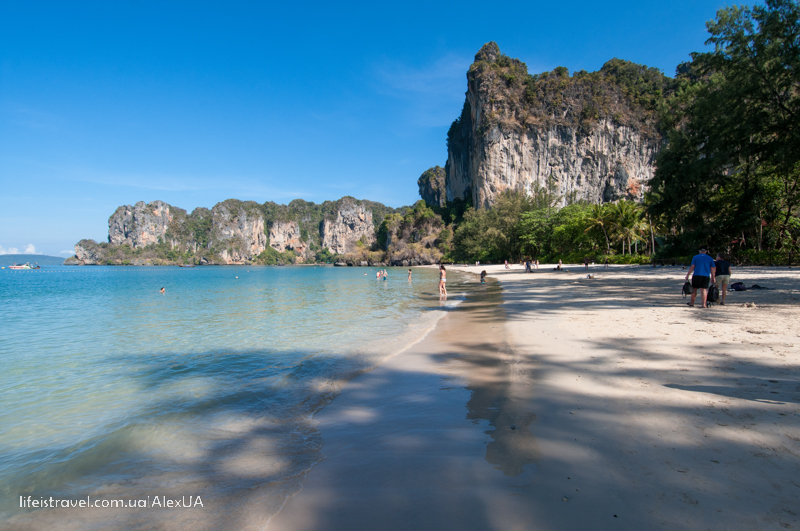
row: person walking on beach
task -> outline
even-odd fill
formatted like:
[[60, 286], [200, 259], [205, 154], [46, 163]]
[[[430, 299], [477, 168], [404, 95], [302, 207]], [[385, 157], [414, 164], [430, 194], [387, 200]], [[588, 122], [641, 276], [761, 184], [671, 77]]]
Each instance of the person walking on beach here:
[[440, 269], [439, 290], [440, 296], [447, 296], [446, 285], [446, 270], [444, 264], [440, 265]]
[[707, 291], [711, 283], [715, 283], [715, 274], [716, 268], [714, 260], [708, 255], [706, 248], [701, 248], [698, 254], [693, 257], [690, 267], [684, 279], [688, 280], [690, 274], [692, 274], [692, 286], [693, 290], [691, 296], [688, 306], [693, 307], [698, 290], [700, 290], [702, 304], [702, 308], [707, 308]]
[[584, 262], [585, 270], [587, 270], [588, 272], [589, 266], [589, 261], [588, 257], [584, 257]]
[[505, 269], [509, 269], [508, 260], [505, 260]]
[[608, 269], [608, 264], [609, 264], [607, 256], [604, 261], [604, 269]]
[[721, 296], [720, 305], [724, 305], [728, 286], [730, 282], [731, 274], [731, 264], [724, 259], [724, 255], [718, 252], [715, 262], [716, 269], [715, 274], [716, 280], [715, 285], [719, 288]]
[[537, 269], [538, 271], [539, 265], [539, 261], [537, 260], [539, 259], [535, 260], [534, 265], [536, 270]]
[[525, 272], [527, 273], [531, 273], [531, 261], [528, 259], [526, 259], [524, 265], [525, 263]]
[[562, 268], [562, 261], [560, 258], [558, 262], [557, 270], [561, 270]]

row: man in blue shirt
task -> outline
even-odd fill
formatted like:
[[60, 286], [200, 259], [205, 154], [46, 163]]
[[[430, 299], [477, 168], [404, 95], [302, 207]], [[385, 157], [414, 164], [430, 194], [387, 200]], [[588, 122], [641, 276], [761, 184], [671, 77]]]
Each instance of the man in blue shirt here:
[[693, 289], [689, 305], [693, 307], [698, 289], [700, 290], [702, 303], [702, 308], [707, 308], [707, 295], [709, 286], [715, 282], [715, 276], [716, 266], [714, 261], [707, 253], [707, 249], [701, 248], [698, 254], [693, 257], [690, 267], [685, 278], [687, 281], [690, 274], [693, 274], [692, 279], [692, 285]]

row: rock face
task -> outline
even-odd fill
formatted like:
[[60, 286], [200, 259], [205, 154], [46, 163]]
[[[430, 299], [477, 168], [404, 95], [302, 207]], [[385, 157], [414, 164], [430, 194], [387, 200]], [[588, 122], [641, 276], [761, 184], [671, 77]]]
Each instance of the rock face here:
[[109, 243], [116, 245], [126, 244], [135, 249], [159, 242], [164, 239], [173, 218], [169, 205], [161, 201], [156, 201], [146, 204], [142, 201], [132, 206], [128, 205], [119, 207], [109, 219], [109, 232], [108, 239]]
[[301, 231], [297, 221], [283, 222], [275, 221], [269, 229], [269, 246], [279, 252], [292, 251], [301, 256], [305, 256], [307, 245], [301, 238]]
[[105, 263], [104, 252], [94, 240], [85, 239], [80, 241], [74, 246], [75, 254], [74, 260], [70, 260], [70, 264], [64, 264], [67, 265], [96, 265]]
[[219, 254], [226, 263], [243, 263], [252, 259], [266, 249], [267, 239], [264, 216], [260, 204], [250, 201], [227, 200], [212, 207], [211, 246], [219, 250]]
[[[661, 90], [670, 80], [653, 69], [618, 60], [609, 61], [599, 73], [577, 73], [571, 78], [563, 67], [538, 76], [528, 76], [526, 66], [517, 60], [503, 56], [495, 43], [489, 43], [480, 50], [468, 74], [468, 89], [461, 117], [453, 124], [448, 135], [448, 156], [445, 181], [446, 200], [470, 199], [476, 207], [489, 207], [503, 190], [523, 190], [531, 195], [539, 188], [549, 188], [563, 196], [562, 202], [585, 200], [595, 203], [606, 202], [622, 198], [641, 200], [645, 191], [644, 184], [653, 176], [655, 157], [664, 141], [654, 128], [654, 111], [634, 102], [628, 95], [634, 91]], [[625, 86], [631, 72], [645, 77], [644, 85]]]
[[421, 198], [430, 206], [436, 206], [443, 207], [446, 203], [446, 173], [444, 169], [438, 165], [425, 171], [418, 180], [419, 193]]
[[378, 203], [346, 196], [338, 200], [316, 204], [297, 199], [286, 205], [230, 199], [217, 204], [210, 210], [200, 206], [190, 213], [161, 201], [119, 207], [109, 219], [108, 243], [82, 239], [76, 246], [76, 256], [67, 261], [74, 265], [105, 264], [131, 265], [236, 264], [250, 263], [273, 264], [299, 263], [316, 259], [318, 250], [326, 248], [337, 254], [358, 250], [367, 252], [376, 240], [375, 219], [382, 220], [386, 215], [398, 213], [394, 209]]
[[353, 201], [343, 201], [333, 219], [324, 219], [322, 227], [322, 246], [328, 249], [331, 253], [342, 254], [354, 251], [357, 247], [357, 241], [362, 241], [366, 246], [370, 246], [376, 239], [372, 216], [372, 211]]

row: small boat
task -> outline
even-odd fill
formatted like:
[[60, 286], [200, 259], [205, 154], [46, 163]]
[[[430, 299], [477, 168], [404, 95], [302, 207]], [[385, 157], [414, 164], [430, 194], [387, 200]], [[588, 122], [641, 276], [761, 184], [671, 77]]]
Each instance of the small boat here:
[[31, 264], [30, 262], [23, 264], [16, 264], [9, 266], [9, 269], [16, 270], [25, 270], [40, 269], [40, 266], [36, 263]]
[[179, 267], [190, 268], [196, 267], [196, 266], [191, 264], [187, 264], [185, 265], [179, 265]]

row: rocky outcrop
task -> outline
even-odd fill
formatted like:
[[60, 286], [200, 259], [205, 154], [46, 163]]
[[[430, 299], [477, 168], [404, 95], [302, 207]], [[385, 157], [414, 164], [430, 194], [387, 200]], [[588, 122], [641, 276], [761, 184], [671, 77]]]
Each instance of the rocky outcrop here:
[[265, 250], [267, 245], [267, 236], [265, 232], [265, 222], [263, 213], [260, 204], [250, 201], [227, 200], [214, 206], [211, 211], [211, 229], [210, 246], [218, 250], [219, 256], [227, 263], [243, 263], [251, 260]]
[[[495, 43], [489, 43], [482, 48], [468, 74], [468, 89], [461, 117], [454, 123], [449, 132], [445, 184], [447, 201], [470, 198], [476, 207], [490, 207], [499, 193], [509, 189], [526, 191], [531, 196], [539, 187], [556, 191], [563, 197], [562, 202], [582, 200], [598, 203], [624, 198], [641, 200], [645, 191], [645, 183], [653, 176], [655, 157], [663, 142], [655, 127], [655, 112], [632, 99], [631, 93], [660, 90], [670, 80], [653, 69], [618, 60], [608, 62], [600, 72], [568, 74], [563, 67], [538, 76], [529, 76], [524, 64], [501, 54]], [[640, 85], [626, 86], [630, 71], [639, 76]]]
[[446, 174], [445, 169], [437, 165], [425, 171], [418, 180], [419, 193], [421, 198], [430, 206], [444, 207], [446, 203]]
[[326, 201], [320, 204], [297, 200], [285, 205], [230, 199], [217, 204], [210, 210], [199, 206], [190, 215], [184, 210], [159, 201], [119, 207], [109, 219], [109, 243], [99, 243], [83, 239], [76, 247], [76, 257], [67, 261], [71, 264], [168, 265], [194, 264], [204, 265], [256, 263], [265, 264], [298, 263], [316, 259], [318, 251], [325, 248], [339, 255], [357, 249], [368, 252], [376, 239], [375, 221], [398, 211], [382, 204], [347, 196], [336, 201]]
[[105, 253], [98, 243], [92, 240], [85, 239], [80, 241], [74, 246], [75, 256], [71, 263], [66, 265], [97, 265], [105, 263]]
[[109, 219], [108, 224], [109, 228], [108, 237], [109, 243], [116, 245], [128, 244], [135, 249], [163, 241], [173, 218], [170, 205], [161, 201], [156, 201], [146, 204], [141, 201], [132, 206], [128, 205], [119, 207]]
[[292, 251], [301, 256], [305, 256], [307, 249], [307, 244], [302, 240], [300, 227], [296, 221], [284, 222], [275, 221], [269, 229], [268, 233], [269, 239], [269, 246], [279, 252]]
[[343, 254], [356, 251], [359, 240], [364, 246], [369, 247], [374, 243], [376, 238], [372, 215], [372, 211], [354, 201], [343, 200], [332, 219], [324, 219], [322, 227], [322, 246], [334, 254]]

